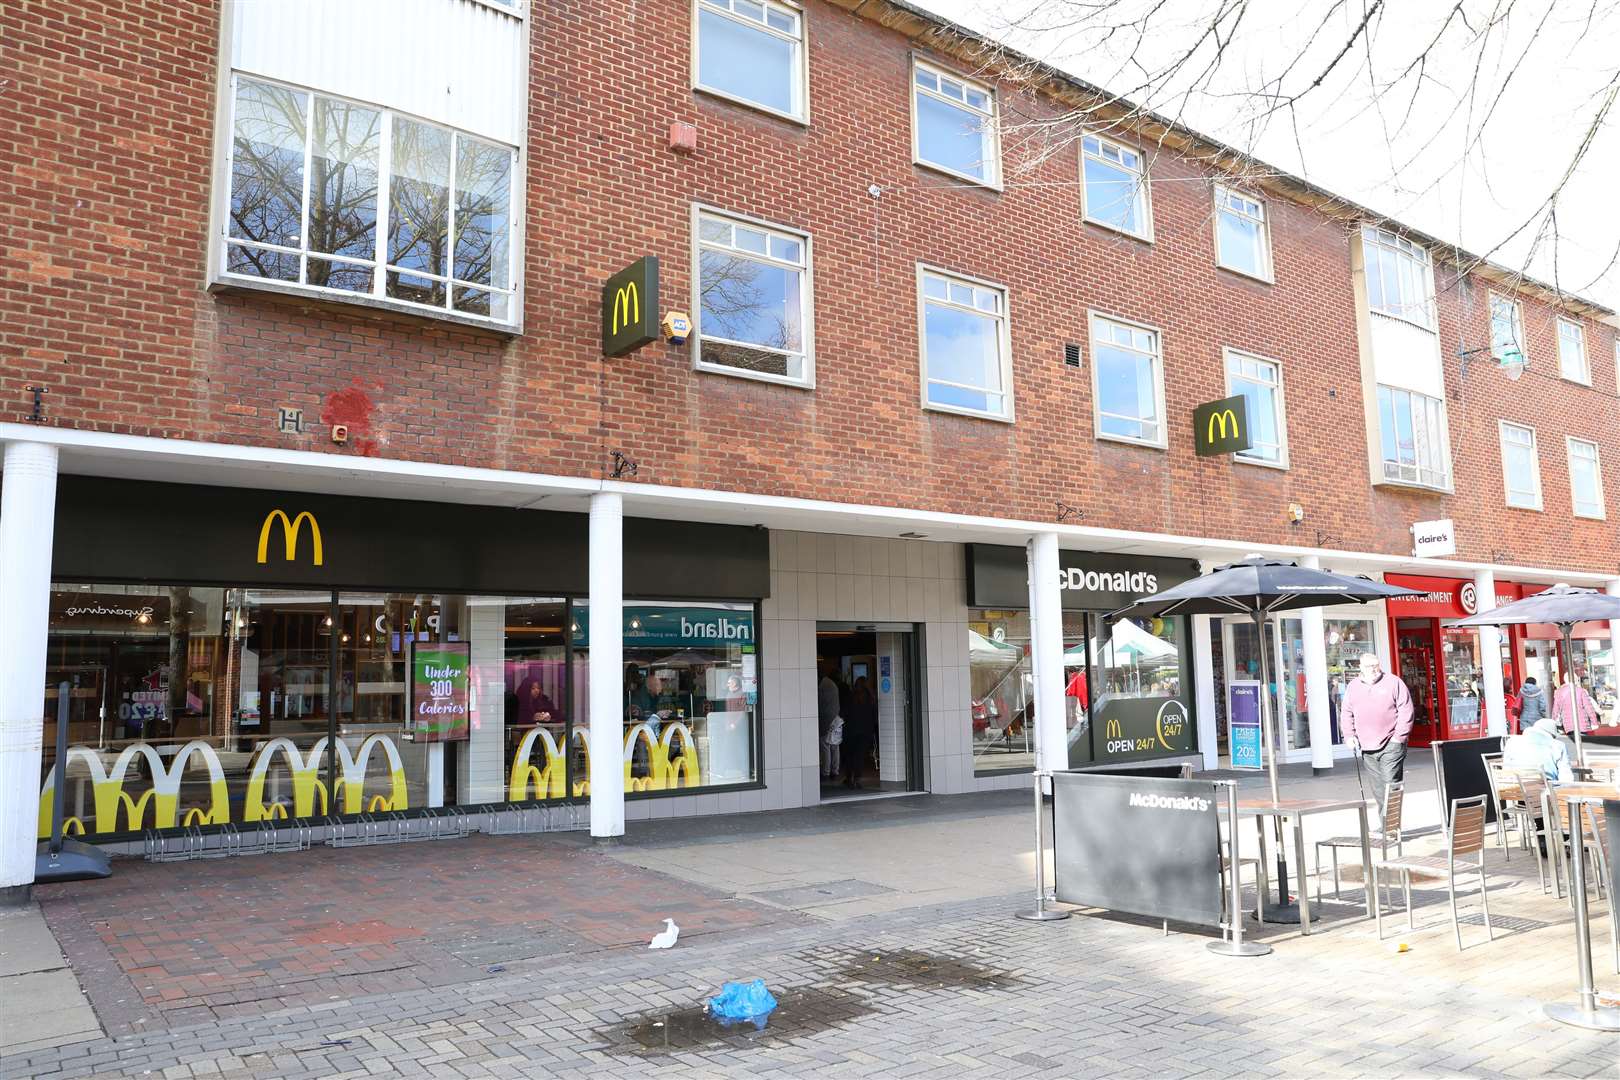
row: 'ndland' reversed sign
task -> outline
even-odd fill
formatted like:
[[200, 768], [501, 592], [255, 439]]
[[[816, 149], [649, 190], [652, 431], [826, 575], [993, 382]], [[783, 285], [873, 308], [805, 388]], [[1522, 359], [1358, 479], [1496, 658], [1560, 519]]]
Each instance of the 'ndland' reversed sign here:
[[1241, 394], [1202, 404], [1196, 407], [1193, 414], [1195, 448], [1197, 456], [1211, 456], [1249, 450], [1253, 445], [1246, 400]]
[[621, 356], [659, 338], [659, 320], [658, 259], [653, 256], [645, 256], [609, 279], [603, 287], [602, 302], [603, 354], [609, 357]]

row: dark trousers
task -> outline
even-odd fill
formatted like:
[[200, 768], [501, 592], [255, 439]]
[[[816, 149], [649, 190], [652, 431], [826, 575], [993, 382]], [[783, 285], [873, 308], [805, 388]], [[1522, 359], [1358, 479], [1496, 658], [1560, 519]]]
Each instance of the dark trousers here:
[[1374, 786], [1378, 810], [1377, 828], [1382, 831], [1388, 785], [1402, 782], [1404, 775], [1404, 764], [1408, 744], [1392, 739], [1378, 750], [1363, 750], [1363, 759], [1370, 783]]

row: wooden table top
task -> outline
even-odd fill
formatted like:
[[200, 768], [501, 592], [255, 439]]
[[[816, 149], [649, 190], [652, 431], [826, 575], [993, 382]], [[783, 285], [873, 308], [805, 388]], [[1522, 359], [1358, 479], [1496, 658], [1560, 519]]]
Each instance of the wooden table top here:
[[1268, 798], [1241, 799], [1238, 804], [1239, 813], [1272, 815], [1311, 814], [1346, 809], [1355, 809], [1365, 805], [1358, 800], [1300, 799], [1282, 799], [1275, 802]]
[[1571, 796], [1576, 796], [1586, 798], [1620, 800], [1620, 785], [1614, 784], [1591, 784], [1579, 783], [1558, 785], [1555, 790], [1556, 796], [1561, 799]]

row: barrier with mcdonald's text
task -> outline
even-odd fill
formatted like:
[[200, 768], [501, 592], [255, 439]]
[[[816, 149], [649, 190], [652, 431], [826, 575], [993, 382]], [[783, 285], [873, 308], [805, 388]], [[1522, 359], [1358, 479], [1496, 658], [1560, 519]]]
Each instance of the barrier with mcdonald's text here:
[[1188, 923], [1219, 926], [1222, 918], [1219, 812], [1225, 805], [1227, 785], [1206, 781], [1068, 771], [1052, 773], [1054, 866], [1057, 899], [1066, 903]]

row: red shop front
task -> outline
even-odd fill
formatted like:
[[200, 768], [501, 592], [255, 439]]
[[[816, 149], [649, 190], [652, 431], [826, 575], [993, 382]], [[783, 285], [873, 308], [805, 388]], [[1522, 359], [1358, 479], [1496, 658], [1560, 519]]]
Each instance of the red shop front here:
[[[1522, 627], [1503, 627], [1499, 657], [1486, 658], [1478, 630], [1444, 625], [1445, 621], [1460, 619], [1478, 611], [1475, 583], [1470, 579], [1453, 579], [1386, 573], [1385, 582], [1423, 591], [1425, 595], [1386, 601], [1395, 671], [1408, 685], [1414, 702], [1414, 723], [1410, 744], [1422, 747], [1434, 741], [1484, 736], [1486, 729], [1483, 674], [1486, 661], [1499, 663], [1505, 685], [1519, 685]], [[1538, 592], [1546, 586], [1496, 582], [1496, 605], [1501, 605]]]

